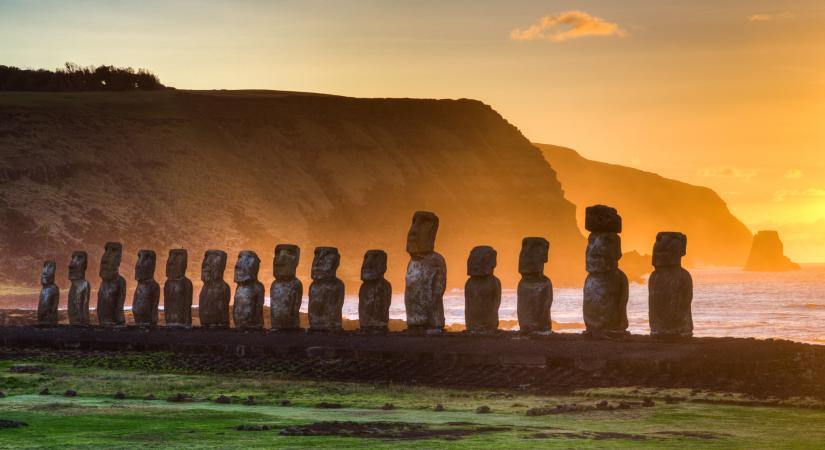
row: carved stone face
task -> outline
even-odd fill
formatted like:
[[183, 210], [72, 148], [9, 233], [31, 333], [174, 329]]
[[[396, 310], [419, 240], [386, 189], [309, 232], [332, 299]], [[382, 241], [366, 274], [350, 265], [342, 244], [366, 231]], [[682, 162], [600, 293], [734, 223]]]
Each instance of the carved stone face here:
[[55, 280], [56, 264], [54, 260], [44, 261], [43, 267], [41, 272], [40, 281], [41, 285], [45, 286], [49, 285], [54, 284]]
[[369, 250], [365, 253], [361, 271], [361, 278], [363, 281], [378, 280], [382, 279], [387, 269], [387, 255], [385, 251], [381, 250]]
[[116, 278], [119, 274], [119, 270], [122, 254], [122, 244], [118, 242], [109, 242], [105, 244], [105, 249], [104, 254], [101, 260], [100, 269], [100, 277], [107, 280]]
[[468, 276], [488, 276], [493, 274], [497, 261], [497, 253], [491, 246], [476, 246], [471, 251], [468, 260]]
[[140, 281], [153, 279], [156, 268], [156, 253], [151, 250], [140, 250], [138, 253], [138, 259], [135, 268], [135, 279]]
[[333, 247], [316, 247], [311, 272], [311, 278], [314, 280], [327, 280], [335, 278], [337, 269], [340, 263], [340, 255], [337, 248]]
[[260, 265], [260, 259], [254, 251], [245, 250], [240, 252], [235, 266], [234, 277], [234, 281], [237, 283], [244, 283], [253, 281], [257, 281]]
[[287, 244], [280, 244], [275, 247], [275, 253], [273, 263], [273, 273], [276, 278], [290, 279], [296, 277], [296, 272], [300, 257], [300, 249], [297, 245]]
[[548, 260], [549, 248], [549, 243], [545, 238], [539, 237], [527, 237], [523, 239], [521, 251], [519, 257], [519, 272], [524, 275], [529, 274], [538, 274], [543, 273], [545, 264]]
[[591, 232], [606, 232], [621, 233], [622, 229], [622, 220], [616, 209], [605, 205], [595, 205], [586, 208], [585, 229]]
[[207, 250], [204, 255], [204, 258], [202, 263], [201, 278], [203, 282], [222, 280], [224, 275], [227, 261], [227, 253], [221, 250]]
[[168, 279], [179, 279], [185, 277], [185, 275], [188, 263], [188, 252], [184, 249], [171, 249], [169, 252], [166, 268], [166, 274]]
[[618, 234], [606, 232], [595, 232], [590, 234], [588, 241], [588, 245], [586, 255], [586, 269], [588, 273], [593, 273], [608, 272], [618, 268], [618, 262], [621, 257], [621, 241]]
[[652, 262], [655, 267], [677, 266], [681, 266], [681, 258], [686, 255], [687, 236], [679, 232], [660, 232], [657, 235], [653, 250]]
[[433, 212], [417, 211], [414, 215], [407, 239], [407, 252], [413, 255], [430, 253], [434, 251], [434, 245], [439, 225], [439, 219]]
[[72, 253], [71, 259], [69, 265], [69, 280], [81, 280], [85, 278], [85, 273], [87, 268], [88, 260], [88, 256], [86, 252], [82, 251], [76, 251]]

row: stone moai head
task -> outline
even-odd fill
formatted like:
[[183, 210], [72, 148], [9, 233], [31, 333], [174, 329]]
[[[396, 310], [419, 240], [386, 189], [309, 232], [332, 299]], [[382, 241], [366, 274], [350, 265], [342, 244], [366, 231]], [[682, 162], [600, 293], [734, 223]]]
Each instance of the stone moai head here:
[[539, 237], [525, 237], [522, 242], [522, 246], [519, 257], [519, 271], [522, 275], [535, 274], [539, 274], [543, 273], [545, 264], [548, 260], [549, 250], [549, 243], [545, 238]]
[[585, 229], [591, 232], [602, 232], [621, 233], [622, 229], [622, 220], [616, 209], [605, 205], [595, 205], [586, 208]]
[[681, 266], [681, 258], [686, 255], [687, 238], [685, 234], [678, 232], [658, 232], [653, 250], [652, 263], [655, 267], [677, 266]]
[[385, 251], [381, 250], [369, 250], [365, 253], [361, 271], [361, 281], [368, 281], [383, 279], [387, 269], [387, 255]]
[[154, 274], [156, 269], [156, 255], [155, 251], [149, 250], [140, 250], [138, 253], [138, 259], [135, 268], [135, 279], [138, 281], [150, 280], [154, 278]]
[[316, 281], [332, 279], [336, 277], [336, 272], [340, 263], [340, 255], [337, 248], [333, 247], [316, 247], [311, 272], [311, 278]]
[[254, 251], [245, 250], [240, 252], [235, 266], [234, 279], [235, 283], [243, 283], [257, 281], [260, 265], [260, 259]]
[[41, 273], [40, 278], [40, 282], [42, 286], [45, 286], [54, 284], [55, 280], [56, 264], [54, 260], [49, 260], [44, 262]]
[[68, 269], [70, 280], [80, 280], [84, 279], [88, 263], [88, 254], [84, 251], [74, 251], [72, 254]]
[[618, 262], [621, 257], [621, 240], [618, 234], [610, 232], [596, 232], [589, 235], [586, 256], [586, 272], [593, 273], [607, 272], [618, 269]]
[[101, 260], [100, 269], [100, 277], [105, 280], [117, 278], [119, 274], [119, 269], [122, 256], [122, 244], [118, 242], [109, 242], [105, 244], [105, 249], [104, 254]]
[[295, 277], [300, 258], [300, 249], [297, 245], [289, 244], [280, 244], [275, 247], [273, 263], [273, 274], [276, 279], [290, 279]]
[[201, 273], [201, 279], [203, 282], [216, 281], [222, 280], [225, 272], [227, 260], [227, 253], [221, 250], [207, 250], [204, 255]]
[[188, 263], [188, 253], [186, 249], [173, 249], [169, 251], [166, 268], [166, 276], [170, 279], [177, 279], [184, 278]]
[[425, 211], [417, 211], [414, 214], [407, 238], [407, 252], [412, 255], [419, 254], [426, 254], [434, 251], [434, 245], [439, 225], [439, 219], [434, 213]]
[[497, 263], [497, 253], [491, 246], [476, 246], [471, 250], [467, 264], [467, 272], [469, 276], [474, 277], [492, 276]]

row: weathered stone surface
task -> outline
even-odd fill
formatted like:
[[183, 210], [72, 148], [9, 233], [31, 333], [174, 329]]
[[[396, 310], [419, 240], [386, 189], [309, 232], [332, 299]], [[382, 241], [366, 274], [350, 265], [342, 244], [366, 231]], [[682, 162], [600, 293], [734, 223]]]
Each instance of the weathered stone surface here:
[[[594, 231], [589, 235], [586, 256], [586, 269], [589, 274], [584, 285], [583, 314], [587, 334], [598, 337], [605, 335], [611, 336], [624, 335], [628, 325], [626, 309], [629, 293], [628, 278], [618, 267], [618, 262], [621, 257], [621, 239], [615, 232], [603, 231]], [[612, 208], [598, 206], [588, 210], [588, 217], [593, 216], [592, 222], [598, 225], [593, 229], [620, 229], [620, 218], [618, 228], [614, 218], [618, 216]], [[602, 226], [612, 222], [613, 226]]]
[[523, 239], [519, 260], [519, 271], [522, 275], [517, 291], [517, 312], [520, 331], [528, 333], [534, 332], [545, 333], [550, 331], [551, 317], [550, 312], [553, 300], [553, 288], [551, 280], [544, 275], [544, 265], [548, 261], [549, 249], [549, 243], [546, 239], [539, 237], [528, 237]]
[[499, 320], [498, 312], [501, 301], [501, 284], [499, 279], [493, 275], [498, 253], [490, 246], [477, 246], [472, 249], [467, 264], [467, 272], [470, 277], [465, 285], [465, 323], [468, 331], [475, 332], [489, 332], [497, 329]]
[[221, 250], [206, 250], [202, 263], [201, 278], [203, 285], [199, 295], [198, 311], [201, 327], [230, 327], [230, 316], [229, 309], [231, 290], [224, 277], [227, 261], [227, 253]]
[[68, 317], [70, 325], [89, 325], [89, 304], [91, 287], [85, 276], [88, 264], [88, 256], [86, 252], [82, 251], [75, 251], [72, 254], [68, 269], [71, 285], [68, 296]]
[[54, 260], [45, 261], [41, 272], [40, 281], [42, 287], [40, 292], [37, 312], [38, 324], [46, 326], [53, 326], [58, 324], [59, 289], [55, 282], [56, 264]]
[[591, 232], [602, 232], [621, 233], [622, 229], [622, 220], [616, 209], [605, 205], [594, 205], [586, 208], [585, 221], [585, 229]]
[[412, 224], [408, 234], [407, 245], [407, 251], [410, 255], [411, 259], [407, 267], [404, 296], [408, 328], [414, 329], [443, 330], [444, 326], [443, 294], [446, 288], [446, 277], [447, 273], [445, 260], [442, 256], [434, 251], [434, 244], [439, 224], [439, 219], [434, 213], [419, 211], [414, 214]]
[[164, 307], [166, 326], [181, 327], [191, 327], [192, 323], [192, 314], [193, 286], [192, 281], [185, 276], [188, 263], [188, 252], [184, 249], [174, 249], [169, 251], [169, 256], [167, 260], [166, 271], [167, 279], [164, 285]]
[[126, 294], [126, 279], [119, 274], [120, 263], [122, 256], [122, 244], [118, 242], [107, 242], [105, 246], [105, 250], [101, 260], [100, 269], [101, 284], [98, 291], [97, 308], [98, 320], [101, 326], [125, 325], [124, 305]]
[[265, 293], [263, 284], [258, 281], [258, 275], [260, 267], [260, 259], [254, 251], [241, 251], [235, 266], [234, 279], [237, 285], [234, 297], [233, 316], [236, 328], [245, 329], [258, 329], [263, 327], [263, 309]]
[[649, 299], [649, 318], [652, 336], [665, 337], [692, 337], [693, 327], [691, 306], [693, 295], [693, 287], [692, 278], [689, 272], [681, 267], [681, 258], [686, 255], [687, 238], [684, 234], [676, 232], [660, 232], [657, 236], [653, 251], [653, 264], [655, 268], [648, 281]]
[[273, 266], [273, 271], [275, 278], [270, 288], [271, 318], [271, 329], [276, 330], [300, 330], [300, 315], [299, 311], [302, 303], [303, 287], [302, 283], [296, 276], [296, 272], [300, 259], [300, 249], [297, 245], [287, 244], [280, 244], [275, 247]]
[[313, 280], [309, 290], [309, 305], [308, 310], [310, 331], [338, 331], [342, 329], [342, 309], [344, 301], [345, 291], [344, 283], [336, 277], [336, 272], [340, 263], [340, 255], [336, 247], [316, 247], [311, 274]]
[[621, 240], [618, 234], [607, 232], [594, 232], [589, 235], [588, 240], [588, 246], [586, 252], [586, 269], [588, 273], [596, 273], [613, 271], [618, 269], [618, 263], [622, 256], [621, 249]]
[[387, 269], [387, 254], [382, 250], [369, 250], [365, 254], [361, 270], [361, 278], [363, 282], [359, 290], [359, 322], [361, 330], [368, 331], [387, 331], [389, 320], [389, 310], [392, 298], [392, 286], [384, 277]]
[[140, 250], [138, 253], [138, 259], [135, 268], [135, 277], [137, 284], [134, 294], [132, 306], [133, 316], [135, 323], [140, 326], [156, 326], [158, 322], [158, 311], [160, 295], [160, 287], [154, 278], [156, 267], [156, 253], [151, 250]]

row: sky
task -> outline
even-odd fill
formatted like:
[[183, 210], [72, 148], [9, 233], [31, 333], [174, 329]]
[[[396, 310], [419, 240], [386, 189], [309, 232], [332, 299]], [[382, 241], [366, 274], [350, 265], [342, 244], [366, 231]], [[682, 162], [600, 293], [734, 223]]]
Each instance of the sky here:
[[779, 229], [788, 253], [795, 261], [825, 261], [825, 0], [562, 1], [308, 0], [292, 1], [76, 1], [0, 0], [0, 64], [36, 68], [56, 68], [66, 62], [142, 67], [155, 72], [165, 84], [184, 89], [269, 89], [320, 92], [366, 97], [476, 98], [492, 106], [532, 141], [572, 147], [588, 158], [635, 167], [716, 190], [749, 229]]

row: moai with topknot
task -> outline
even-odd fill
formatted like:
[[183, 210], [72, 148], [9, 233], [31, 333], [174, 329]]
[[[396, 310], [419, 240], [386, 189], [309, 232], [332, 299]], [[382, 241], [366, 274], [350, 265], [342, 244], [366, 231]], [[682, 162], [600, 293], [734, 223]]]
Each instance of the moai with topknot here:
[[188, 328], [192, 326], [192, 316], [193, 286], [192, 281], [185, 276], [188, 263], [188, 252], [184, 249], [171, 249], [167, 260], [166, 271], [167, 280], [164, 285], [164, 302], [165, 322], [167, 327], [181, 327]]
[[359, 326], [362, 331], [371, 332], [388, 332], [389, 316], [389, 310], [392, 298], [392, 286], [384, 277], [387, 269], [387, 253], [382, 250], [369, 250], [365, 253], [361, 271], [362, 284], [359, 290]]
[[446, 264], [444, 258], [433, 249], [439, 225], [439, 218], [433, 212], [419, 211], [414, 214], [407, 238], [407, 252], [412, 256], [406, 271], [404, 297], [407, 319], [407, 325], [410, 330], [426, 330], [432, 332], [439, 332], [443, 330], [445, 324], [443, 302], [443, 297], [446, 287]]
[[160, 294], [160, 286], [154, 278], [157, 257], [155, 252], [151, 250], [140, 250], [135, 268], [135, 277], [137, 285], [134, 293], [132, 307], [133, 317], [136, 325], [144, 327], [153, 327], [158, 325], [158, 313]]
[[340, 255], [336, 247], [316, 247], [311, 272], [312, 282], [309, 289], [309, 301], [308, 310], [310, 331], [340, 331], [342, 327], [342, 310], [345, 294], [345, 287], [343, 282], [337, 278], [336, 273], [340, 263]]
[[655, 268], [648, 281], [649, 299], [649, 319], [652, 336], [665, 338], [684, 337], [691, 337], [693, 332], [691, 305], [693, 296], [693, 284], [691, 274], [681, 266], [681, 258], [686, 255], [687, 237], [683, 233], [675, 232], [659, 232], [653, 250], [652, 263]]
[[629, 293], [628, 277], [617, 267], [621, 254], [621, 241], [619, 235], [622, 228], [621, 218], [615, 209], [604, 205], [597, 205], [586, 208], [586, 229], [590, 232], [586, 254], [586, 269], [588, 273], [584, 287], [583, 315], [586, 328], [585, 334], [595, 337], [619, 337], [627, 334], [628, 323], [626, 310]]
[[118, 273], [122, 256], [122, 244], [118, 242], [109, 242], [105, 244], [105, 249], [100, 266], [100, 276], [102, 280], [98, 293], [97, 306], [98, 323], [103, 326], [120, 326], [125, 325], [124, 305], [126, 296], [126, 279]]
[[254, 251], [245, 250], [240, 252], [234, 271], [234, 280], [237, 284], [234, 297], [233, 316], [236, 328], [243, 329], [260, 329], [264, 326], [263, 315], [265, 292], [263, 284], [259, 282], [258, 277], [260, 266], [260, 259]]
[[544, 273], [544, 267], [548, 260], [549, 250], [549, 242], [543, 237], [525, 237], [522, 242], [522, 246], [519, 258], [519, 271], [522, 276], [517, 289], [517, 313], [520, 331], [525, 333], [546, 334], [551, 333], [551, 316], [550, 312], [553, 300], [553, 286], [551, 281]]
[[498, 329], [499, 321], [498, 311], [501, 303], [501, 282], [493, 273], [497, 262], [497, 253], [491, 246], [477, 246], [471, 250], [467, 264], [467, 273], [469, 278], [465, 285], [465, 322], [467, 330], [471, 332], [491, 332]]
[[37, 313], [37, 321], [39, 326], [54, 326], [58, 324], [59, 320], [58, 309], [60, 296], [58, 287], [55, 283], [56, 264], [54, 260], [45, 261], [40, 276], [40, 282], [42, 287], [40, 292]]
[[297, 278], [296, 273], [300, 258], [300, 249], [297, 245], [287, 244], [280, 244], [275, 247], [273, 263], [273, 273], [275, 278], [270, 288], [270, 300], [271, 330], [300, 330], [300, 310], [303, 293], [303, 286], [301, 281]]
[[85, 276], [88, 264], [88, 256], [86, 252], [82, 251], [75, 251], [72, 254], [68, 269], [71, 285], [68, 296], [68, 303], [67, 308], [69, 324], [77, 326], [85, 326], [89, 324], [89, 304], [91, 287]]
[[230, 317], [229, 308], [231, 293], [230, 287], [224, 278], [227, 261], [227, 253], [221, 250], [206, 250], [202, 263], [201, 278], [203, 285], [199, 295], [198, 310], [200, 326], [210, 328], [226, 328], [230, 326]]

